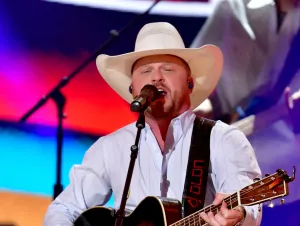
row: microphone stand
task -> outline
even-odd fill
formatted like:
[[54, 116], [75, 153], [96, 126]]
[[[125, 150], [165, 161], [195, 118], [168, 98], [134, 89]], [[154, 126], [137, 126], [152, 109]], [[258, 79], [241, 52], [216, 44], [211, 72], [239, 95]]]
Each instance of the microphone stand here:
[[125, 217], [125, 207], [129, 194], [129, 189], [133, 172], [136, 158], [137, 158], [138, 152], [138, 148], [140, 137], [141, 131], [145, 126], [145, 120], [144, 109], [140, 111], [138, 119], [136, 123], [137, 131], [136, 137], [134, 145], [131, 146], [131, 154], [130, 158], [131, 158], [127, 174], [124, 188], [120, 206], [119, 210], [116, 213], [116, 219], [115, 226], [122, 226], [124, 217]]
[[156, 0], [144, 13], [136, 16], [123, 27], [120, 31], [112, 30], [110, 32], [111, 37], [96, 51], [86, 60], [73, 71], [70, 75], [63, 77], [61, 81], [47, 94], [40, 99], [28, 112], [21, 117], [20, 121], [25, 122], [29, 117], [46, 103], [49, 99], [53, 99], [57, 107], [58, 116], [57, 139], [57, 150], [56, 173], [56, 183], [54, 187], [54, 191], [53, 200], [63, 191], [63, 187], [61, 184], [61, 165], [62, 155], [63, 133], [63, 118], [65, 118], [63, 111], [66, 101], [66, 99], [61, 92], [61, 88], [67, 85], [72, 78], [73, 78], [81, 71], [92, 61], [100, 54], [106, 49], [113, 40], [121, 35], [125, 30], [142, 17], [148, 14], [153, 7], [162, 0]]

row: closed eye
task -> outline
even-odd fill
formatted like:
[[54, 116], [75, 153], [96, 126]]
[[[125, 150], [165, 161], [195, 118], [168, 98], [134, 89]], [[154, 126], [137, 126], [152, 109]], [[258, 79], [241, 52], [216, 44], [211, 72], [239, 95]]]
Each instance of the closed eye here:
[[169, 68], [164, 68], [163, 70], [168, 72], [173, 71], [175, 71], [173, 69]]
[[143, 74], [151, 72], [150, 70], [143, 70], [142, 73]]

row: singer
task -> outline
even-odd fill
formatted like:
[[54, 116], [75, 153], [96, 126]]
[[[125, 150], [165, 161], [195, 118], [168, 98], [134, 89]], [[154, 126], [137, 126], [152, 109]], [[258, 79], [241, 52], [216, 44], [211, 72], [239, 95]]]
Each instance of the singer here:
[[[175, 200], [182, 202], [184, 215], [187, 216], [213, 203], [220, 208], [218, 212], [202, 211], [196, 223], [194, 218], [192, 225], [208, 223], [213, 226], [233, 226], [237, 225], [254, 226], [260, 225], [262, 214], [258, 205], [244, 207], [240, 205], [233, 208], [231, 203], [223, 201], [226, 196], [235, 192], [252, 183], [255, 178], [261, 178], [261, 171], [252, 148], [245, 135], [236, 128], [219, 121], [211, 121], [197, 117], [192, 111], [207, 98], [217, 85], [222, 71], [223, 56], [218, 46], [208, 45], [197, 48], [185, 48], [183, 40], [175, 27], [168, 23], [160, 22], [145, 24], [137, 35], [134, 52], [115, 56], [101, 55], [97, 57], [96, 64], [100, 74], [115, 91], [131, 105], [131, 110], [137, 111], [144, 110], [145, 116], [145, 128], [141, 130], [139, 149], [126, 204], [126, 210], [133, 211], [132, 216], [135, 220], [124, 221], [124, 225], [169, 225], [181, 216], [181, 207], [177, 209], [161, 223], [157, 223], [159, 219], [157, 208], [153, 203], [146, 208], [139, 205], [146, 197], [157, 196], [173, 200], [168, 208], [174, 208]], [[112, 211], [93, 215], [93, 210], [103, 210], [103, 207], [92, 209], [96, 206], [104, 206], [113, 194], [116, 210], [119, 208], [130, 158], [130, 145], [135, 142], [136, 124], [132, 123], [123, 128], [100, 138], [88, 149], [81, 164], [73, 166], [70, 173], [70, 183], [66, 188], [50, 205], [44, 219], [44, 226], [100, 225], [113, 226]], [[76, 224], [79, 220], [83, 224]]]

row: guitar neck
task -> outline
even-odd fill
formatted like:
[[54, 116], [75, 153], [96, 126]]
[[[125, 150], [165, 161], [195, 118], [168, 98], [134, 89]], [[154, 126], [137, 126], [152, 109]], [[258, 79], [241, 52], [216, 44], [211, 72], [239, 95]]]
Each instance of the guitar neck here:
[[[200, 217], [200, 213], [205, 212], [206, 214], [210, 212], [211, 212], [215, 215], [216, 214], [220, 211], [221, 205], [221, 204], [217, 205], [210, 205], [186, 217], [175, 223], [170, 225], [171, 226], [179, 226], [192, 225], [196, 225], [201, 226], [206, 224], [206, 222], [201, 218]], [[224, 199], [223, 201], [226, 202], [227, 206], [228, 209], [232, 209], [238, 206], [239, 206], [240, 200], [239, 196], [239, 192], [236, 192], [229, 196]]]

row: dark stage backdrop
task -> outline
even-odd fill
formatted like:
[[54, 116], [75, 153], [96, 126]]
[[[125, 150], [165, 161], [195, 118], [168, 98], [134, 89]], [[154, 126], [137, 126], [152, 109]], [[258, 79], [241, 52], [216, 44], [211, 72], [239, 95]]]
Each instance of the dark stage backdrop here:
[[[70, 73], [96, 50], [110, 37], [109, 33], [110, 29], [120, 29], [134, 17], [134, 13], [119, 13], [115, 11], [97, 9], [30, 0], [25, 1], [0, 1], [0, 27], [1, 31], [0, 42], [0, 104], [1, 108], [0, 118], [13, 121], [17, 121], [46, 93], [59, 82], [62, 77]], [[67, 100], [66, 107], [67, 116], [64, 127], [88, 133], [104, 134], [111, 132], [135, 119], [135, 115], [130, 112], [127, 103], [112, 91], [100, 76], [93, 62], [74, 78], [62, 91]], [[152, 21], [167, 21], [173, 23], [182, 34], [184, 41], [188, 45], [199, 30], [205, 18], [163, 16], [153, 15], [145, 17], [134, 24], [102, 52], [108, 54], [119, 54], [133, 50], [136, 34], [143, 24]], [[28, 122], [50, 125], [56, 125], [56, 109], [54, 103], [50, 101], [33, 115]]]

